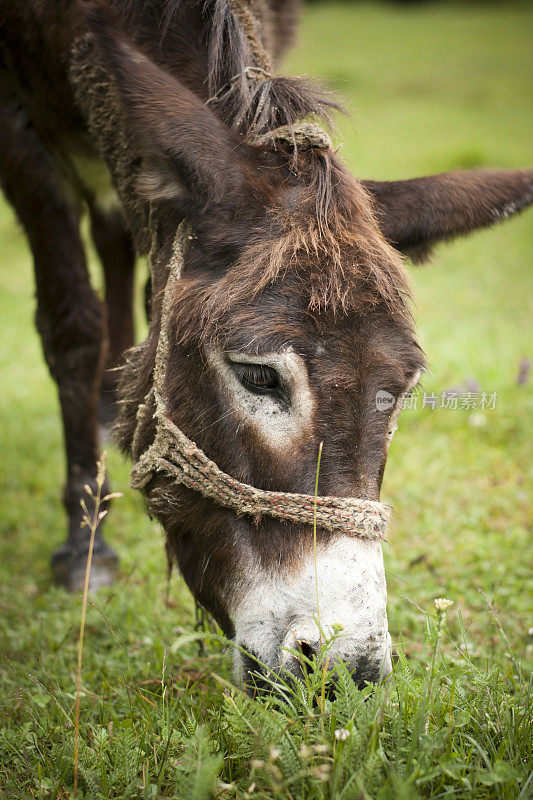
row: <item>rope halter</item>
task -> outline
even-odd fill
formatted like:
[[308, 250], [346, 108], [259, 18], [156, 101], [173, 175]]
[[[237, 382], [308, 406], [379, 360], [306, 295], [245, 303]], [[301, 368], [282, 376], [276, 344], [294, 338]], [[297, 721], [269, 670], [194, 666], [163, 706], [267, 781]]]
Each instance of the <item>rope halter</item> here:
[[[384, 539], [390, 514], [390, 507], [380, 502], [356, 498], [346, 498], [268, 491], [240, 482], [224, 472], [190, 439], [173, 423], [166, 405], [164, 387], [171, 339], [170, 312], [174, 288], [181, 275], [190, 229], [185, 220], [178, 227], [169, 264], [169, 273], [162, 306], [161, 328], [156, 352], [153, 385], [137, 412], [137, 425], [132, 447], [134, 462], [131, 472], [132, 487], [149, 491], [148, 485], [155, 473], [164, 473], [176, 482], [193, 490], [240, 515], [249, 515], [258, 523], [264, 514], [283, 520], [317, 526], [333, 533], [347, 534], [368, 539]], [[155, 420], [156, 432], [153, 443], [138, 457], [140, 432], [151, 419]]]

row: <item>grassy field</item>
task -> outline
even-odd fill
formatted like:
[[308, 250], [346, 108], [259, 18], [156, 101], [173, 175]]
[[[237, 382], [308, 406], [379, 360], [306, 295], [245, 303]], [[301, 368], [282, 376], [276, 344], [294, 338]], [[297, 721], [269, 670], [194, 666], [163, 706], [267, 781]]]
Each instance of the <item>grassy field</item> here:
[[[112, 447], [108, 458], [114, 488], [125, 492], [108, 519], [108, 538], [121, 553], [121, 575], [116, 587], [100, 592], [88, 609], [81, 709], [79, 796], [94, 798], [343, 798], [528, 798], [533, 797], [532, 653], [531, 535], [532, 384], [517, 385], [520, 359], [533, 356], [533, 218], [532, 213], [439, 250], [433, 266], [412, 270], [420, 337], [432, 369], [422, 388], [429, 394], [458, 386], [495, 397], [495, 408], [457, 409], [418, 407], [404, 411], [391, 451], [382, 497], [394, 506], [394, 520], [385, 554], [389, 589], [389, 618], [397, 659], [390, 685], [360, 692], [341, 674], [339, 695], [332, 701], [321, 698], [319, 673], [278, 704], [248, 700], [232, 685], [228, 647], [215, 635], [195, 630], [194, 605], [180, 577], [174, 574], [167, 597], [162, 534], [144, 513], [142, 499], [128, 489], [128, 466]], [[386, 6], [327, 2], [307, 9], [298, 45], [286, 70], [320, 74], [345, 96], [355, 118], [340, 121], [345, 157], [359, 176], [395, 179], [453, 168], [484, 166], [518, 167], [532, 164], [533, 10], [523, 6]], [[50, 585], [49, 558], [65, 533], [59, 489], [64, 467], [56, 394], [43, 363], [32, 321], [34, 304], [30, 255], [9, 208], [0, 206], [1, 421], [0, 428], [0, 798], [66, 798], [72, 796], [76, 654], [81, 602]], [[445, 596], [455, 603], [446, 616], [435, 609], [434, 598]]]

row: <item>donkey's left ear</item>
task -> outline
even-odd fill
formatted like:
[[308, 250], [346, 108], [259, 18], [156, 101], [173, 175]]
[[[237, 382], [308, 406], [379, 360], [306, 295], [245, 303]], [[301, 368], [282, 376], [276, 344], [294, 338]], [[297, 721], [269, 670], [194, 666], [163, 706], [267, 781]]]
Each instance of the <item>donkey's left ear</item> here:
[[122, 28], [121, 22], [105, 0], [79, 0], [78, 5], [93, 35], [101, 60], [114, 78], [128, 122], [144, 156], [145, 169], [141, 176], [139, 191], [150, 199], [161, 200], [176, 199], [190, 208], [228, 201], [231, 192], [237, 193], [243, 181], [243, 160], [240, 139], [187, 87], [172, 75], [161, 68], [137, 48]]
[[438, 241], [452, 238], [492, 224], [505, 219], [520, 211], [533, 202], [533, 169], [519, 170], [478, 170], [454, 172], [408, 180], [391, 182], [361, 181], [375, 201], [377, 218], [385, 238], [398, 249], [417, 263], [427, 260], [433, 247]]

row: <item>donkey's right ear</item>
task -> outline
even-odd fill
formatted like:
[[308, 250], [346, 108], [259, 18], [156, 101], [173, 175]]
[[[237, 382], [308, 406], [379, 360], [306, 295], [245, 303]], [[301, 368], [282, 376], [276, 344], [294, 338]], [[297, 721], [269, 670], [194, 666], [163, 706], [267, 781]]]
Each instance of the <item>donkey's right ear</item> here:
[[104, 64], [114, 77], [128, 119], [145, 155], [146, 169], [139, 182], [139, 191], [152, 199], [180, 199], [190, 203], [218, 202], [242, 185], [243, 175], [238, 153], [240, 140], [222, 121], [217, 118], [195, 94], [138, 50], [124, 32], [118, 19], [104, 0], [83, 0], [79, 5], [91, 31]]

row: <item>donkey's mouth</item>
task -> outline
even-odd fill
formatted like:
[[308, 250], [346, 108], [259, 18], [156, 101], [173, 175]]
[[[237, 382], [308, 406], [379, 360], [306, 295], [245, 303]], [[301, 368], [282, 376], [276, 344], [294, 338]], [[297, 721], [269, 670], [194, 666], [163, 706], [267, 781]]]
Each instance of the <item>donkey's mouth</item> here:
[[[312, 680], [315, 670], [320, 670], [321, 680], [321, 689], [325, 689], [327, 699], [335, 699], [339, 677], [336, 666], [339, 662], [326, 660], [322, 665], [318, 664], [304, 648], [300, 651], [292, 653], [290, 658], [284, 660], [284, 664], [275, 668], [267, 667], [253, 650], [247, 648], [243, 645], [239, 648], [238, 665], [238, 676], [248, 695], [254, 697], [274, 694], [280, 696], [292, 693], [296, 681]], [[389, 664], [380, 663], [369, 657], [364, 656], [358, 660], [357, 667], [352, 670], [345, 664], [357, 688], [361, 689], [370, 684], [377, 684], [390, 678], [391, 670]], [[323, 673], [326, 673], [326, 680], [323, 684]]]
[[[281, 699], [285, 697], [288, 699], [295, 689], [297, 680], [303, 681], [307, 671], [306, 666], [302, 665], [296, 669], [288, 670], [283, 667], [269, 668], [262, 664], [254, 654], [247, 652], [241, 652], [241, 670], [240, 678], [248, 696], [256, 698], [269, 696]], [[334, 695], [335, 679], [329, 681], [329, 675], [325, 690], [329, 699], [333, 699]]]

